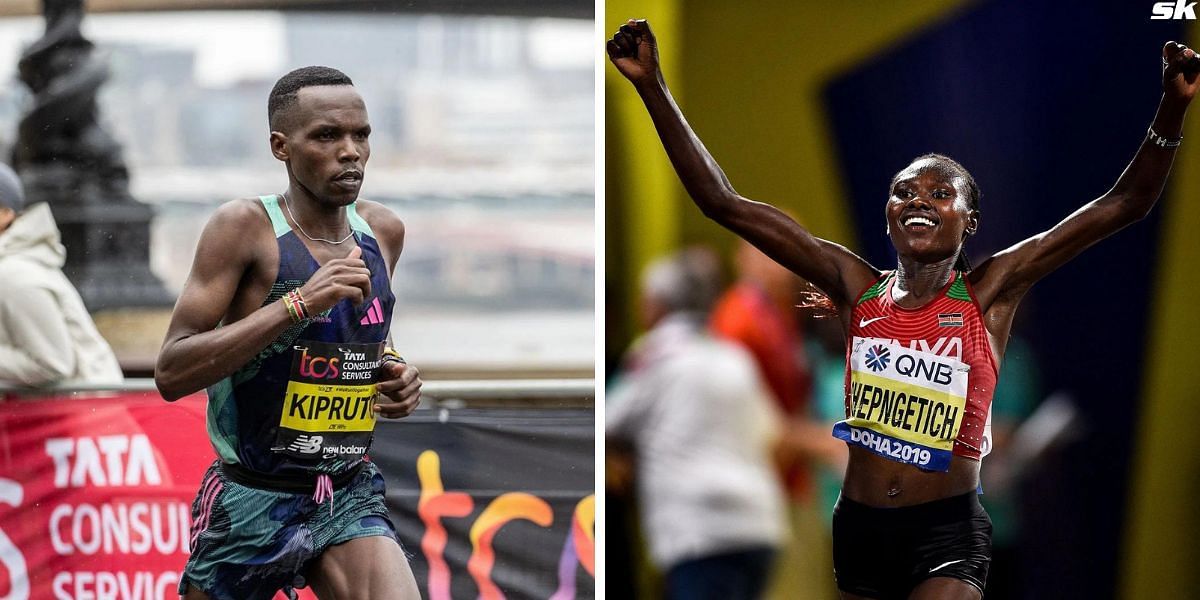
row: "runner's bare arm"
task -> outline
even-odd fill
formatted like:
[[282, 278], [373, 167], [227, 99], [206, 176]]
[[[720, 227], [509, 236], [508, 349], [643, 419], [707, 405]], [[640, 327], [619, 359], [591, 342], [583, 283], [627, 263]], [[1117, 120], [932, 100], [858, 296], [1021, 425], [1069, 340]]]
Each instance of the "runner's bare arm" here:
[[[1177, 148], [1156, 145], [1148, 136], [1143, 142], [1129, 165], [1107, 193], [1077, 210], [1049, 230], [1019, 243], [995, 255], [979, 266], [975, 288], [982, 307], [986, 310], [994, 302], [1005, 302], [1020, 298], [1035, 282], [1072, 259], [1092, 245], [1146, 216], [1158, 201], [1170, 171]], [[1154, 133], [1167, 138], [1180, 138], [1186, 109], [1200, 86], [1200, 58], [1193, 50], [1169, 41], [1162, 50], [1167, 63], [1163, 75], [1163, 95], [1152, 125]]]
[[[234, 201], [220, 207], [202, 232], [191, 272], [178, 300], [156, 365], [155, 382], [164, 398], [172, 401], [217, 382], [248, 362], [292, 323], [286, 307], [281, 300], [262, 307], [244, 317], [218, 327], [227, 316], [236, 293], [262, 254], [261, 246], [252, 242], [256, 228], [269, 227], [261, 209], [251, 201]], [[327, 261], [300, 290], [310, 314], [319, 314], [345, 297], [359, 303], [370, 292], [369, 273], [359, 256], [362, 251], [356, 248], [348, 258]]]
[[773, 259], [814, 284], [840, 305], [846, 305], [878, 275], [878, 271], [843, 246], [818, 238], [781, 211], [771, 205], [746, 199], [737, 193], [719, 166], [686, 121], [667, 88], [659, 64], [656, 40], [647, 22], [630, 20], [619, 29], [607, 44], [607, 52], [615, 67], [632, 83], [644, 102], [669, 157], [681, 181], [693, 200], [705, 215], [753, 244]]

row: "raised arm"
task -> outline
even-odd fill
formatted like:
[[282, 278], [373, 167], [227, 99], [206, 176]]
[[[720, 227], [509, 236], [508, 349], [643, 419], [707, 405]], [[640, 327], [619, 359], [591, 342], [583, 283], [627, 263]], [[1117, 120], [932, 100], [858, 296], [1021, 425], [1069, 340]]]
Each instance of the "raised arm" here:
[[[235, 201], [219, 208], [201, 234], [191, 272], [178, 300], [156, 366], [155, 381], [163, 398], [172, 401], [217, 382], [247, 363], [293, 323], [282, 300], [263, 306], [232, 322], [222, 323], [229, 315], [239, 287], [255, 277], [255, 267], [266, 263], [264, 245], [255, 241], [265, 238], [255, 234], [270, 227], [261, 211], [252, 201]], [[360, 258], [361, 250], [356, 247], [347, 258], [328, 261], [299, 289], [310, 314], [320, 314], [345, 297], [359, 303], [370, 291], [369, 272]], [[273, 246], [274, 236], [268, 233], [266, 237]], [[251, 300], [261, 304], [262, 297]]]
[[607, 52], [614, 65], [634, 86], [645, 104], [670, 160], [689, 195], [705, 215], [753, 244], [773, 259], [814, 284], [840, 305], [846, 305], [878, 275], [876, 270], [844, 247], [816, 237], [781, 211], [770, 205], [746, 199], [737, 193], [719, 166], [687, 122], [670, 94], [660, 69], [656, 41], [647, 22], [630, 20], [619, 29], [607, 44]]
[[1200, 85], [1200, 58], [1192, 49], [1169, 41], [1163, 48], [1163, 95], [1150, 129], [1131, 162], [1108, 192], [1077, 210], [1049, 230], [1019, 243], [997, 254], [980, 265], [975, 286], [981, 303], [986, 309], [994, 301], [1018, 300], [1036, 281], [1058, 268], [1092, 245], [1146, 216], [1158, 200], [1169, 174], [1182, 131], [1185, 112]]

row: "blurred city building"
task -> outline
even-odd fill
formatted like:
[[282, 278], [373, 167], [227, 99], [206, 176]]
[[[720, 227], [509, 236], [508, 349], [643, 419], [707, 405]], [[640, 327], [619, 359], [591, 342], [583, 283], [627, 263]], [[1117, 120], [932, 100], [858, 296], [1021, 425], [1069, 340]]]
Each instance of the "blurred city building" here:
[[[579, 19], [342, 12], [309, 13], [244, 11], [135, 14], [89, 14], [83, 30], [109, 58], [114, 75], [100, 96], [102, 120], [124, 147], [134, 196], [158, 210], [152, 226], [152, 268], [173, 293], [182, 287], [201, 228], [215, 207], [231, 198], [279, 192], [287, 184], [284, 171], [267, 150], [266, 98], [276, 78], [291, 68], [312, 64], [335, 66], [354, 78], [372, 118], [372, 153], [362, 196], [389, 205], [407, 222], [408, 238], [395, 281], [399, 308], [393, 335], [410, 357], [434, 368], [592, 371], [594, 348], [594, 101], [592, 21]], [[0, 18], [0, 80], [12, 82], [20, 49], [42, 33], [40, 17]], [[0, 86], [0, 153], [9, 151], [27, 92], [19, 85]]]

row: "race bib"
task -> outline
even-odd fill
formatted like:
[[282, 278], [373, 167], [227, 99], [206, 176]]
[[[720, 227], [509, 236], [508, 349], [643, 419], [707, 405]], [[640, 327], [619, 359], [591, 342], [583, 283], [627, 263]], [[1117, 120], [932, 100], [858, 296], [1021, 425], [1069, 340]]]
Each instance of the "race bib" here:
[[377, 375], [384, 343], [330, 343], [302, 340], [293, 350], [293, 360], [289, 380], [284, 397], [277, 438], [272, 450], [292, 457], [311, 459], [318, 458], [359, 457], [366, 453], [372, 437], [376, 420], [374, 411]]
[[852, 341], [850, 387], [851, 405], [849, 418], [834, 425], [834, 436], [851, 444], [868, 449], [882, 456], [928, 470], [948, 471], [954, 444], [964, 418], [969, 366], [957, 359], [903, 347], [890, 340], [854, 337]]

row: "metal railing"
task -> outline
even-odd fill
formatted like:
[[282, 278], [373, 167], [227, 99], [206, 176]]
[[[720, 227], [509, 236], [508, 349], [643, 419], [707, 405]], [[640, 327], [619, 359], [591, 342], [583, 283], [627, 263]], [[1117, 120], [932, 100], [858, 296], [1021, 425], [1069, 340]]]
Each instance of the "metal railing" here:
[[[524, 405], [537, 406], [540, 402], [555, 401], [574, 406], [590, 406], [594, 403], [595, 391], [595, 380], [588, 378], [572, 379], [498, 379], [425, 381], [422, 386], [423, 407], [444, 407], [451, 408], [469, 405]], [[0, 398], [30, 398], [84, 394], [101, 394], [114, 391], [137, 392], [157, 391], [153, 379], [145, 378], [126, 379], [121, 385], [74, 384], [39, 387], [26, 387], [0, 384]]]

